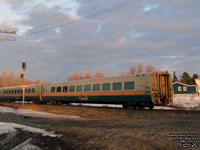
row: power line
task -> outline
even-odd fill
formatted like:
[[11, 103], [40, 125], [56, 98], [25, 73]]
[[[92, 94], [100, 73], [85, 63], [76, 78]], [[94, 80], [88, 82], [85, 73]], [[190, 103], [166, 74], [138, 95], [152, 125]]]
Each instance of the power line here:
[[[41, 3], [42, 4], [42, 2], [38, 4], [37, 4], [37, 2], [32, 2], [32, 4], [30, 4], [30, 6], [24, 6], [21, 8], [18, 9], [18, 11], [29, 9], [31, 10], [34, 9], [40, 6]], [[12, 15], [7, 16], [7, 18], [10, 18], [11, 19]], [[31, 6], [33, 6], [31, 7]], [[29, 1], [29, 0], [28, 0]], [[37, 1], [37, 0], [36, 1]]]
[[[53, 13], [54, 14], [58, 12], [55, 12], [61, 8], [59, 7], [60, 8], [56, 7], [54, 8], [49, 10], [49, 9], [43, 12], [42, 13], [39, 17], [38, 15], [37, 18], [30, 20], [29, 23], [36, 23], [44, 18], [50, 14], [48, 13]], [[65, 2], [61, 4], [59, 5], [63, 5], [67, 3], [68, 2]], [[52, 17], [53, 17], [53, 15], [49, 16]]]
[[[92, 11], [90, 10], [95, 10], [99, 8], [103, 8], [102, 7], [112, 3], [116, 1], [114, 0], [110, 0], [112, 1], [105, 0], [105, 1], [98, 3], [93, 7], [87, 8], [79, 11], [78, 13], [82, 13], [83, 14], [81, 15], [86, 14], [90, 12]], [[39, 31], [46, 31], [54, 29], [58, 27], [63, 27], [61, 26], [69, 25], [76, 22], [80, 21], [80, 18], [79, 20], [75, 20], [62, 23], [58, 25], [55, 25], [45, 29], [38, 31], [30, 33], [31, 34], [36, 34], [41, 32]]]
[[[83, 13], [81, 14], [88, 13], [92, 10], [94, 10], [98, 8], [100, 8], [104, 6], [110, 4], [108, 3], [112, 3], [116, 0], [110, 0], [112, 1], [105, 0], [105, 1], [97, 3], [94, 7], [84, 9], [79, 11], [78, 13]], [[69, 23], [70, 24], [78, 21], [76, 20], [72, 21], [69, 21], [61, 24], [68, 24]], [[58, 25], [56, 25], [49, 27], [48, 29], [52, 28], [50, 27], [55, 28], [53, 27]], [[84, 1], [87, 2], [91, 0], [86, 0], [88, 1]], [[62, 26], [64, 25], [59, 25]]]
[[[112, 7], [105, 9], [102, 10], [93, 14], [91, 14], [85, 17], [93, 17], [98, 15], [103, 14], [114, 11], [115, 10], [125, 7], [125, 6], [137, 3], [142, 1], [144, 0], [138, 0], [134, 1], [130, 0], [129, 1], [123, 2], [114, 6], [115, 7]], [[60, 24], [47, 28], [45, 28], [41, 30], [29, 33], [31, 35], [36, 34], [47, 31], [60, 27], [72, 24], [76, 22], [80, 21], [80, 19], [78, 20], [76, 20]], [[86, 12], [84, 9], [83, 14], [91, 11], [92, 10], [91, 8], [87, 11]], [[95, 9], [94, 7], [93, 9]]]
[[[99, 7], [101, 7], [105, 5], [106, 4], [108, 4], [115, 1], [116, 0], [111, 0], [111, 2], [110, 2], [107, 0], [104, 1], [100, 3], [96, 3], [98, 4], [94, 6], [96, 7], [91, 8], [93, 9], [89, 8], [82, 10], [80, 10], [79, 13], [83, 13], [90, 12], [92, 10], [94, 10], [98, 8]], [[56, 12], [57, 13], [52, 15], [45, 17], [47, 18], [42, 19], [44, 21], [48, 19], [50, 19], [58, 15], [60, 15]], [[36, 22], [33, 23], [36, 23], [41, 21], [41, 20], [41, 19]], [[87, 0], [85, 3], [90, 1], [91, 0]]]
[[[29, 23], [34, 23], [34, 24], [42, 20], [51, 18], [56, 16], [60, 14], [56, 11], [60, 10], [60, 6], [64, 5], [69, 2], [67, 1], [63, 2], [65, 3], [59, 4], [61, 5], [52, 9], [48, 10], [47, 10], [43, 12], [42, 13], [41, 15], [37, 16], [38, 17], [34, 19], [29, 21]], [[78, 2], [84, 4], [89, 2], [90, 1], [92, 0], [85, 0], [83, 1], [77, 0]], [[72, 6], [71, 8], [67, 8], [62, 11], [68, 11], [74, 8]], [[52, 14], [49, 16], [47, 15]]]

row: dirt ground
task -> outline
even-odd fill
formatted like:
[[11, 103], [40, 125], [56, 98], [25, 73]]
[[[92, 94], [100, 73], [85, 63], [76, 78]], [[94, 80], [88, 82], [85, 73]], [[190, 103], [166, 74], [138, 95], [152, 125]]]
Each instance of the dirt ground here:
[[[169, 110], [135, 110], [131, 109], [109, 108], [84, 107], [82, 106], [68, 106], [46, 105], [39, 105], [25, 104], [25, 109], [32, 109], [45, 112], [50, 112], [52, 113], [79, 116], [86, 119], [79, 120], [65, 119], [56, 119], [36, 118], [26, 117], [26, 121], [39, 125], [45, 129], [50, 130], [63, 135], [63, 136], [56, 140], [48, 140], [45, 142], [55, 143], [52, 145], [60, 144], [60, 149], [70, 149], [75, 150], [79, 149], [84, 150], [138, 150], [161, 150], [200, 149], [200, 147], [196, 147], [199, 143], [200, 137], [200, 111]], [[21, 108], [21, 104], [2, 104], [5, 106], [11, 106], [17, 108]], [[195, 148], [184, 148], [194, 146]]]

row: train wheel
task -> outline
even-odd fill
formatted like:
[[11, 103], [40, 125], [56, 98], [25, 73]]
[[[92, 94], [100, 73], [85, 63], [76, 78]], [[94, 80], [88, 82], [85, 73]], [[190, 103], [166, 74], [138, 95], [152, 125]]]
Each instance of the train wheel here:
[[56, 101], [52, 101], [51, 103], [52, 105], [56, 105]]
[[137, 107], [142, 110], [143, 109], [145, 108], [142, 106]]
[[150, 105], [149, 108], [149, 109], [153, 109], [154, 105]]
[[62, 102], [60, 100], [58, 103], [57, 101], [57, 105], [62, 105]]
[[121, 104], [123, 105], [123, 108], [127, 109], [129, 107], [125, 104]]

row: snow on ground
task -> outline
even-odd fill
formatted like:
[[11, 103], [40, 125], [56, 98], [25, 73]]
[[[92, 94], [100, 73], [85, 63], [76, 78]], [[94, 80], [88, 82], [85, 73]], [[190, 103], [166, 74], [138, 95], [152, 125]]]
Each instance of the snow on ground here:
[[[0, 141], [1, 144], [4, 144], [8, 142], [6, 141], [11, 141], [16, 135], [18, 131], [15, 129], [21, 129], [19, 130], [35, 133], [39, 133], [43, 135], [44, 136], [56, 137], [60, 137], [63, 135], [54, 134], [54, 131], [48, 131], [38, 128], [27, 126], [13, 123], [1, 122], [0, 123], [0, 135], [3, 134], [7, 134], [7, 138], [3, 140]], [[42, 150], [39, 147], [30, 143], [32, 139], [30, 138], [28, 139], [22, 143], [21, 143], [10, 150]]]
[[121, 104], [120, 105], [114, 104], [95, 104], [81, 103], [71, 103], [72, 105], [77, 106], [85, 106], [98, 107], [108, 107], [119, 108], [123, 108]]
[[153, 110], [154, 109], [161, 110], [176, 110], [176, 108], [169, 107], [165, 106], [154, 106]]
[[21, 115], [31, 117], [49, 118], [60, 119], [66, 119], [81, 120], [85, 120], [85, 118], [82, 118], [78, 116], [61, 115], [50, 113], [37, 111], [28, 109], [17, 109], [6, 107], [0, 106], [0, 112], [5, 113], [13, 113], [17, 115]]
[[175, 96], [173, 100], [173, 103], [171, 105], [172, 107], [181, 108], [188, 110], [200, 110], [200, 96], [196, 96], [188, 95], [186, 96]]
[[38, 146], [34, 145], [33, 146], [30, 142], [32, 139], [31, 138], [22, 143], [11, 149], [9, 150], [41, 150]]
[[21, 129], [23, 131], [31, 132], [36, 133], [40, 133], [44, 136], [56, 137], [60, 137], [61, 135], [54, 134], [54, 132], [52, 131], [47, 131], [39, 128], [35, 128], [28, 126], [18, 124], [12, 123], [0, 122], [0, 134], [8, 133], [12, 132], [16, 132], [16, 129]]

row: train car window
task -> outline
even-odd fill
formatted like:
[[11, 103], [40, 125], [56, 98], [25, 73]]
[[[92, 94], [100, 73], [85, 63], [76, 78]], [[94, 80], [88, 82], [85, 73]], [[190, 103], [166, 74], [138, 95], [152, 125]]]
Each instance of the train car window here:
[[25, 89], [25, 93], [29, 92], [28, 91], [28, 89]]
[[110, 90], [110, 83], [103, 83], [102, 85], [102, 89], [103, 91], [107, 91]]
[[35, 93], [35, 88], [32, 88], [32, 93]]
[[14, 92], [16, 95], [17, 91], [17, 90], [15, 90]]
[[77, 87], [76, 85], [76, 91], [78, 92], [82, 92], [83, 88], [83, 86], [82, 85], [78, 85]]
[[14, 90], [11, 90], [11, 94], [15, 93], [14, 92]]
[[84, 91], [91, 91], [91, 85], [84, 85]]
[[17, 93], [21, 93], [20, 89], [19, 88]]
[[9, 94], [11, 94], [11, 90], [9, 90]]
[[93, 91], [100, 91], [100, 84], [93, 84]]
[[51, 91], [52, 93], [55, 92], [55, 87], [51, 87]]
[[57, 91], [56, 89], [57, 92], [61, 92], [61, 87], [57, 87]]
[[69, 92], [75, 92], [75, 86], [70, 86], [69, 88]]
[[63, 86], [63, 92], [68, 92], [68, 86]]
[[21, 93], [23, 93], [23, 90], [21, 88]]
[[134, 82], [132, 81], [128, 82], [125, 82], [124, 85], [124, 90], [130, 90], [134, 89]]
[[113, 83], [113, 90], [121, 90], [122, 88], [122, 83], [120, 82], [115, 82], [117, 83]]
[[31, 89], [28, 89], [28, 93], [31, 93]]

